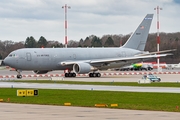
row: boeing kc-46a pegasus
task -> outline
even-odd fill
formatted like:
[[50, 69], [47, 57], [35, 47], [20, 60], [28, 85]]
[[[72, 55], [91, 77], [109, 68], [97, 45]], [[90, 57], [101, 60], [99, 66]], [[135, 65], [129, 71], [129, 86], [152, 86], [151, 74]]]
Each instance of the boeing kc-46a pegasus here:
[[138, 62], [144, 59], [160, 57], [170, 55], [168, 54], [156, 54], [156, 51], [152, 54], [148, 52], [148, 53], [144, 51], [149, 31], [153, 17], [153, 14], [147, 14], [143, 20], [135, 31], [128, 40], [122, 47], [116, 48], [42, 48], [25, 48], [16, 50], [12, 52], [4, 59], [3, 64], [4, 64], [16, 69], [17, 73], [17, 78], [22, 78], [21, 71], [25, 70], [29, 71], [33, 71], [38, 74], [44, 74], [50, 71], [57, 70], [67, 70], [70, 72], [65, 73], [65, 77], [76, 77], [76, 74], [84, 74], [89, 73], [89, 77], [99, 77], [102, 75], [97, 71], [100, 70], [105, 70], [111, 68], [117, 68], [133, 63]]

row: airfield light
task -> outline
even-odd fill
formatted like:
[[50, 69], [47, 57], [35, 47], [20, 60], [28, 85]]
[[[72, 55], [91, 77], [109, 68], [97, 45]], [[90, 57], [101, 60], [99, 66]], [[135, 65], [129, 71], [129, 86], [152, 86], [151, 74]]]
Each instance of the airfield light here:
[[[159, 32], [160, 25], [159, 18], [159, 10], [162, 10], [162, 7], [161, 9], [158, 5], [155, 9], [154, 7], [154, 10], [157, 10], [157, 52], [159, 52], [160, 39]], [[158, 73], [160, 71], [159, 64], [159, 62], [160, 58], [158, 56], [157, 61], [157, 67]]]
[[72, 8], [69, 6], [68, 7], [66, 3], [64, 7], [63, 5], [62, 7], [65, 11], [65, 48], [67, 48], [67, 9], [68, 9]]

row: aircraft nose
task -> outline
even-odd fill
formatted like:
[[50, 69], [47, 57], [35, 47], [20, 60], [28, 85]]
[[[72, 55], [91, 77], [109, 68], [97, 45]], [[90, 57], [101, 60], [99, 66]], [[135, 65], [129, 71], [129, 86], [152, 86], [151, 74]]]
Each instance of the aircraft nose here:
[[3, 61], [3, 63], [7, 66], [14, 68], [16, 68], [18, 64], [17, 65], [17, 60], [13, 59], [10, 57], [6, 57]]
[[9, 61], [10, 62], [7, 57], [2, 61], [1, 65], [9, 65]]
[[0, 66], [4, 66], [5, 65], [3, 60], [2, 62], [1, 60], [1, 62]]

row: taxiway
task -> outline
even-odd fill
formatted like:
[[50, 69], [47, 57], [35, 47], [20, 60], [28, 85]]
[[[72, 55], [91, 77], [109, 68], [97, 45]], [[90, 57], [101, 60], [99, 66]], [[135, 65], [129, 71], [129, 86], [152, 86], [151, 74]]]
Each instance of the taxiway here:
[[[24, 119], [29, 120], [35, 119], [42, 120], [57, 120], [61, 119], [66, 120], [90, 120], [94, 119], [103, 120], [107, 119], [108, 120], [116, 120], [123, 119], [130, 120], [134, 119], [143, 120], [145, 119], [150, 120], [158, 119], [159, 120], [178, 120], [180, 116], [180, 113], [170, 112], [150, 111], [138, 110], [132, 110], [114, 109], [98, 108], [76, 107], [55, 106], [47, 105], [36, 105], [20, 104], [4, 103], [0, 103], [0, 118], [3, 118], [3, 120], [7, 120], [11, 119], [16, 120]], [[50, 84], [43, 84], [33, 83], [29, 84], [27, 83], [5, 82], [10, 80], [12, 80], [8, 78], [6, 79], [2, 78], [0, 83], [0, 87], [19, 88], [35, 88], [42, 89], [40, 88], [53, 89], [66, 89], [99, 90], [121, 91], [144, 92], [157, 92], [176, 93], [180, 93], [180, 88], [146, 87], [140, 87], [120, 86], [105, 86], [97, 85], [99, 86], [91, 85], [79, 85], [57, 84], [56, 83]], [[140, 75], [129, 75], [103, 76], [100, 78], [89, 78], [85, 76], [80, 76], [76, 78], [65, 78], [62, 80], [71, 81], [84, 81], [111, 82], [109, 83], [116, 82], [136, 82], [142, 77], [141, 73]], [[179, 78], [179, 74], [157, 74], [157, 76], [161, 77], [162, 82], [177, 82], [178, 85], [180, 80]], [[16, 75], [16, 72], [5, 70], [0, 70], [0, 75]], [[49, 80], [49, 76], [44, 78], [32, 78], [38, 80], [45, 79]], [[59, 74], [59, 71], [55, 71], [48, 74]], [[31, 72], [23, 72], [23, 74], [34, 74]], [[111, 71], [104, 71], [107, 72], [113, 72]], [[28, 79], [33, 79], [31, 78], [25, 78]], [[113, 71], [116, 72], [118, 71]]]
[[42, 89], [60, 89], [77, 90], [90, 90], [107, 91], [119, 91], [136, 92], [150, 92], [167, 93], [180, 93], [180, 88], [166, 87], [141, 87], [125, 86], [115, 86], [99, 85], [80, 85], [64, 84], [60, 84], [52, 83], [54, 84], [36, 83], [27, 83], [11, 82], [1, 82], [0, 84], [0, 88], [25, 88]]
[[180, 114], [175, 112], [168, 112], [152, 111], [134, 110], [114, 109], [98, 108], [78, 107], [62, 106], [42, 105], [38, 105], [20, 104], [4, 103], [0, 103], [0, 118], [3, 120], [12, 120], [10, 119], [17, 120], [33, 120], [31, 119], [40, 120], [96, 120], [133, 120], [131, 119], [140, 120], [145, 120], [143, 119], [150, 120], [179, 120], [180, 116]]

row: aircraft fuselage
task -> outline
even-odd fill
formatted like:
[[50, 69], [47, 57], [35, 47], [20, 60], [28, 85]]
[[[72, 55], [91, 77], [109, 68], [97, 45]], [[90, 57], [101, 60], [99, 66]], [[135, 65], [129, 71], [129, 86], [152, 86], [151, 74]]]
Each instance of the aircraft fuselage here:
[[[132, 49], [126, 48], [32, 48], [27, 48], [23, 49], [20, 49], [13, 52], [6, 58], [6, 63], [8, 63], [8, 61], [12, 61], [10, 63], [12, 64], [11, 67], [21, 70], [61, 70], [68, 69], [72, 70], [72, 65], [66, 66], [61, 65], [61, 62], [65, 61], [69, 61], [90, 60], [109, 58], [126, 57], [135, 56], [133, 55], [141, 53], [140, 52], [140, 51]], [[123, 62], [119, 63], [118, 62], [116, 63], [112, 63], [108, 65], [110, 66], [99, 66], [97, 63], [97, 67], [98, 65], [100, 69], [105, 69], [117, 67], [121, 67], [123, 65], [128, 63]]]

